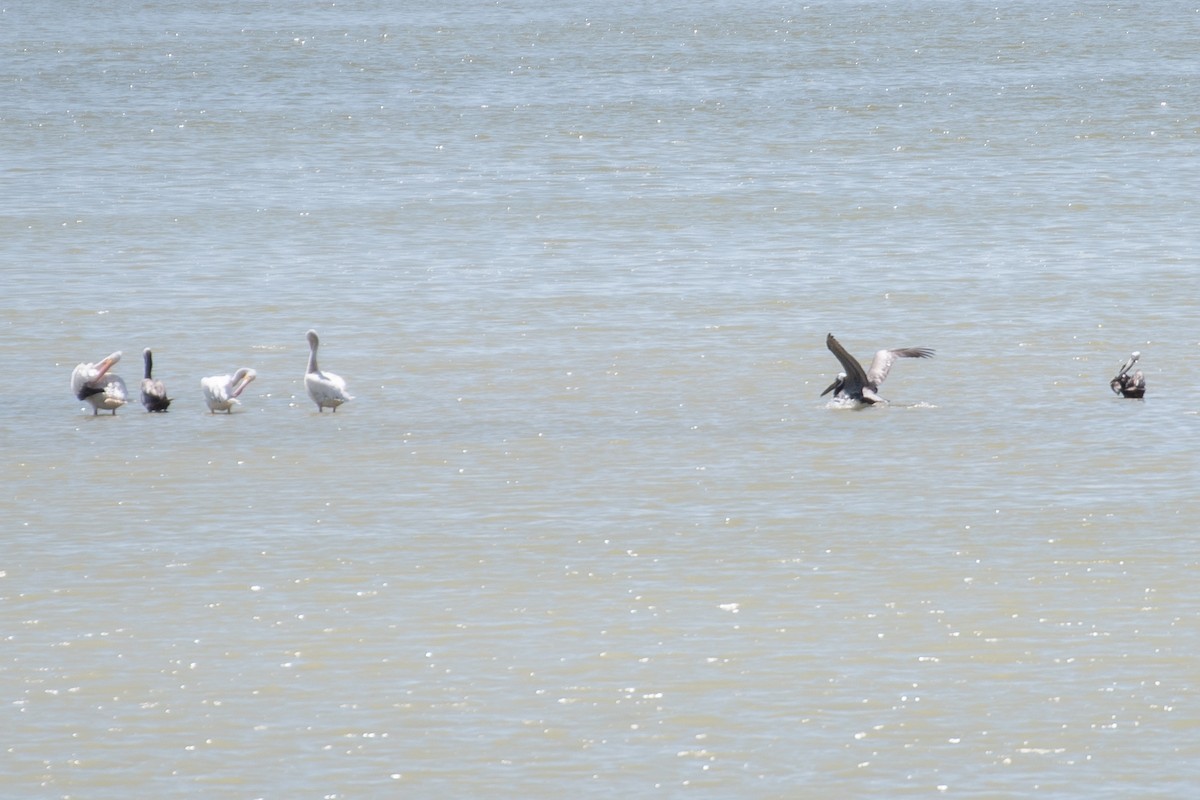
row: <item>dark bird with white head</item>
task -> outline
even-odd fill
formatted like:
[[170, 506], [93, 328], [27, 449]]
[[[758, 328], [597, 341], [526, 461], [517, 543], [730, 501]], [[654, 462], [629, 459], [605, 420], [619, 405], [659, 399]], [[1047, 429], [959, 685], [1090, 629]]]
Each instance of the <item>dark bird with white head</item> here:
[[1139, 399], [1144, 397], [1146, 386], [1144, 376], [1141, 369], [1130, 375], [1130, 371], [1139, 360], [1141, 355], [1139, 351], [1134, 351], [1121, 367], [1118, 373], [1110, 382], [1110, 387], [1113, 392], [1125, 398]]
[[833, 334], [829, 333], [826, 340], [827, 347], [841, 363], [844, 370], [831, 385], [822, 392], [822, 396], [833, 391], [835, 399], [855, 400], [868, 405], [888, 402], [877, 393], [879, 389], [897, 358], [928, 358], [934, 356], [934, 350], [922, 347], [887, 349], [877, 351], [868, 369], [864, 370], [861, 364], [849, 354]]
[[141, 401], [148, 412], [166, 412], [172, 400], [168, 396], [163, 382], [152, 377], [153, 362], [151, 348], [145, 348], [143, 352], [144, 362], [144, 377], [140, 385], [140, 393]]

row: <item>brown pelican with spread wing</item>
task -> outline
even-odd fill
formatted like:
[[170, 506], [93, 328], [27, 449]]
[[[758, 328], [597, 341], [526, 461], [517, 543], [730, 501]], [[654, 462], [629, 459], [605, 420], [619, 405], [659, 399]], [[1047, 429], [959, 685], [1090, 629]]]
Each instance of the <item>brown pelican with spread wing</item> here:
[[831, 332], [826, 339], [827, 348], [837, 357], [844, 370], [831, 385], [822, 392], [822, 396], [833, 391], [835, 398], [846, 400], [855, 400], [865, 404], [888, 403], [878, 393], [879, 387], [886, 378], [892, 366], [898, 358], [931, 358], [935, 352], [931, 349], [922, 347], [890, 349], [880, 350], [876, 352], [869, 368], [865, 371], [860, 363], [848, 353]]

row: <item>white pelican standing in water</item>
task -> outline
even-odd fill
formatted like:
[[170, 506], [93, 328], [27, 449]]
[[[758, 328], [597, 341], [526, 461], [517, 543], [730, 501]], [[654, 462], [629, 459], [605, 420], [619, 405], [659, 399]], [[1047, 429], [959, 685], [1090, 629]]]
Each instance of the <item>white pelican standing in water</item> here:
[[74, 368], [71, 379], [71, 388], [77, 399], [92, 404], [94, 417], [100, 409], [111, 410], [113, 415], [127, 400], [127, 390], [122, 378], [108, 371], [122, 358], [121, 350], [113, 353], [98, 363], [81, 363]]
[[213, 415], [218, 411], [224, 411], [230, 413], [233, 406], [240, 404], [238, 397], [256, 377], [255, 370], [248, 368], [240, 368], [232, 375], [213, 376], [202, 378], [201, 383], [206, 403]]
[[152, 378], [152, 353], [149, 347], [143, 350], [144, 364], [144, 377], [140, 385], [140, 393], [141, 401], [148, 412], [166, 412], [171, 402], [168, 396], [163, 382]]
[[869, 369], [864, 371], [862, 365], [844, 349], [832, 333], [828, 333], [826, 341], [827, 347], [838, 359], [845, 371], [839, 374], [836, 380], [822, 392], [822, 396], [832, 391], [837, 399], [856, 400], [864, 404], [887, 403], [877, 392], [897, 358], [926, 358], [934, 356], [934, 350], [922, 347], [881, 350], [876, 352]]
[[318, 366], [317, 355], [319, 340], [316, 330], [310, 330], [306, 333], [310, 351], [307, 369], [304, 380], [307, 393], [316, 404], [320, 414], [326, 406], [330, 408], [336, 413], [337, 406], [354, 399], [347, 391], [345, 380], [334, 373], [321, 371]]
[[1129, 372], [1140, 359], [1140, 351], [1134, 351], [1124, 363], [1115, 377], [1110, 382], [1110, 387], [1115, 393], [1127, 398], [1139, 399], [1144, 397], [1146, 385], [1143, 373], [1139, 370], [1130, 376]]

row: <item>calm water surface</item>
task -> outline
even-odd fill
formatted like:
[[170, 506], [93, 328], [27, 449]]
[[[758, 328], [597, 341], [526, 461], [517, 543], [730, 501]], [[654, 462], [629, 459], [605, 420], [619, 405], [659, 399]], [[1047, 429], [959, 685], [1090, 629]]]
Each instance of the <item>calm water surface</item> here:
[[[1186, 797], [1200, 781], [1198, 373], [1200, 11], [1174, 3], [1050, 3], [603, 4], [185, 3], [31, 3], [0, 9], [0, 347], [7, 369], [6, 413], [0, 417], [0, 777], [6, 796], [26, 798], [726, 797]], [[120, 373], [135, 388], [144, 346], [176, 400], [168, 415], [90, 416], [67, 390], [72, 366], [123, 349]], [[893, 404], [859, 411], [831, 408], [818, 396], [839, 368], [823, 344], [829, 330], [864, 361], [879, 347], [933, 346], [936, 359], [898, 363], [883, 391]], [[357, 399], [336, 414], [318, 414], [303, 393], [307, 327], [322, 332], [322, 366], [346, 377]], [[245, 365], [260, 373], [234, 415], [208, 415], [198, 380]], [[1150, 391], [1143, 402], [1115, 399], [1106, 383], [1132, 349], [1141, 350]]]

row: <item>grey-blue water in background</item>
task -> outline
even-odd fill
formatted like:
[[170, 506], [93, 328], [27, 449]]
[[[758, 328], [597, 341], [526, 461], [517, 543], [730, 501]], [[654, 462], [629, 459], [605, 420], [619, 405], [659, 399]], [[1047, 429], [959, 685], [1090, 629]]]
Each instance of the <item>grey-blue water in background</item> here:
[[[0, 795], [17, 798], [738, 797], [1188, 797], [1200, 782], [1200, 599], [1198, 530], [1200, 11], [1179, 2], [631, 3], [119, 2], [29, 2], [0, 8], [0, 350], [7, 371], [0, 431]], [[175, 400], [168, 414], [91, 415], [68, 389], [71, 368], [122, 349], [120, 371], [135, 395], [145, 346]], [[830, 330], [863, 361], [881, 347], [932, 346], [935, 359], [900, 361], [881, 391], [892, 405], [849, 412], [818, 396], [839, 368], [823, 341]], [[303, 390], [309, 326], [322, 333], [322, 366], [346, 377], [355, 401], [320, 415]], [[232, 415], [207, 414], [198, 380], [246, 365], [259, 374]], [[1107, 382], [1135, 348], [1150, 387], [1144, 402], [1115, 398]]]

